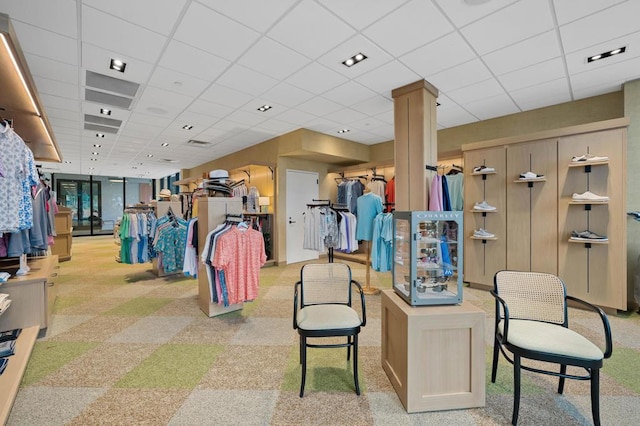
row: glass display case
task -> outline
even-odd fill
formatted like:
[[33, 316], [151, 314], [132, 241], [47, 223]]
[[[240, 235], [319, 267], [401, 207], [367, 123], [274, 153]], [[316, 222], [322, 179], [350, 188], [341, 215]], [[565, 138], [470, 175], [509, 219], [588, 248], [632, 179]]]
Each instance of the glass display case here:
[[432, 211], [396, 212], [394, 214], [394, 237], [393, 288], [398, 295], [411, 305], [435, 305], [458, 304], [462, 302], [463, 240], [463, 225], [462, 212], [446, 211], [440, 212]]

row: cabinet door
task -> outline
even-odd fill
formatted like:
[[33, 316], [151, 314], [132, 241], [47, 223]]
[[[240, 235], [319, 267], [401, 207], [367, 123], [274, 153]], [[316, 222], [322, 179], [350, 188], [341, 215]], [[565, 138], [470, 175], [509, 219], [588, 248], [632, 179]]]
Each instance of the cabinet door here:
[[[506, 151], [504, 147], [497, 147], [464, 152], [465, 175], [464, 186], [464, 227], [465, 231], [464, 258], [464, 281], [493, 287], [493, 277], [496, 272], [506, 267], [506, 193], [505, 189], [506, 169]], [[485, 201], [490, 205], [497, 208], [494, 212], [484, 213], [473, 211], [474, 203]], [[480, 240], [472, 238], [474, 231], [482, 228], [495, 235], [495, 239]], [[473, 169], [481, 164], [495, 169], [495, 173], [483, 175], [474, 174]]]
[[[507, 177], [506, 181], [507, 191], [507, 268], [513, 270], [557, 273], [557, 139], [510, 145], [507, 150]], [[519, 175], [527, 172], [532, 172], [545, 177], [540, 180], [520, 180]]]
[[[559, 239], [558, 249], [559, 259], [559, 275], [564, 281], [567, 287], [567, 293], [598, 305], [619, 309], [627, 309], [626, 238], [626, 188], [626, 129], [615, 129], [560, 138], [558, 149], [558, 176], [559, 206], [558, 217]], [[585, 243], [569, 243], [572, 230], [589, 230], [608, 237], [607, 244], [592, 244], [589, 249]], [[590, 191], [596, 194], [609, 196], [609, 202], [604, 204], [591, 204], [588, 209], [583, 205], [571, 203], [572, 194]], [[586, 153], [609, 157], [608, 162], [599, 165], [572, 167], [571, 158]]]

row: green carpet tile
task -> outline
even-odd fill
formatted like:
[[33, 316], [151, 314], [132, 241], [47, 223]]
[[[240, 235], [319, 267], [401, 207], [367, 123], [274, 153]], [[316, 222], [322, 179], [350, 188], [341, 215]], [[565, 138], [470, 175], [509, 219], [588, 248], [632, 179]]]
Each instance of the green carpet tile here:
[[104, 313], [103, 315], [124, 316], [147, 316], [152, 314], [166, 305], [170, 303], [173, 299], [163, 298], [153, 298], [139, 297], [121, 304], [118, 306]]
[[621, 384], [631, 389], [635, 392], [640, 394], [640, 350], [627, 348], [615, 348], [611, 358], [604, 363], [603, 371]]
[[98, 345], [97, 343], [91, 342], [59, 342], [45, 341], [43, 342], [36, 342], [24, 376], [21, 385], [26, 386], [35, 383], [39, 380], [58, 369], [72, 360]]

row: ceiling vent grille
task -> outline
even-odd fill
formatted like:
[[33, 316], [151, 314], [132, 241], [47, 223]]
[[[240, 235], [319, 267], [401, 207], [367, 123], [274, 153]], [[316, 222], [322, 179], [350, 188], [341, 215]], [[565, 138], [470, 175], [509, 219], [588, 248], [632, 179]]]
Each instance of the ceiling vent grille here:
[[136, 83], [129, 81], [118, 79], [105, 75], [86, 70], [86, 86], [129, 97], [135, 97], [140, 85]]
[[187, 145], [200, 148], [205, 148], [209, 147], [213, 145], [213, 143], [204, 141], [193, 140], [189, 140], [187, 143]]
[[115, 134], [117, 133], [119, 129], [117, 128], [112, 127], [104, 126], [88, 123], [84, 122], [84, 129], [87, 130], [98, 131], [96, 132]]
[[113, 119], [109, 118], [96, 116], [88, 114], [84, 114], [84, 121], [87, 123], [97, 124], [102, 125], [116, 127], [120, 127], [122, 123], [122, 120]]
[[133, 99], [121, 96], [100, 92], [87, 88], [85, 90], [85, 100], [91, 102], [98, 103], [103, 105], [108, 105], [119, 108], [126, 109], [130, 109]]

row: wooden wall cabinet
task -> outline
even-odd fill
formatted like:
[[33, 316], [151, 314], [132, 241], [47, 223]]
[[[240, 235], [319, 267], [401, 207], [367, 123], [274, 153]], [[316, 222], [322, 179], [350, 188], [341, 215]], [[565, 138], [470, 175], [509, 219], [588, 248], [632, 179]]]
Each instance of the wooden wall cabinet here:
[[485, 370], [484, 311], [467, 302], [457, 305], [411, 307], [391, 289], [382, 290], [382, 325], [381, 350], [382, 366], [407, 412], [414, 412], [483, 407], [485, 403]]

